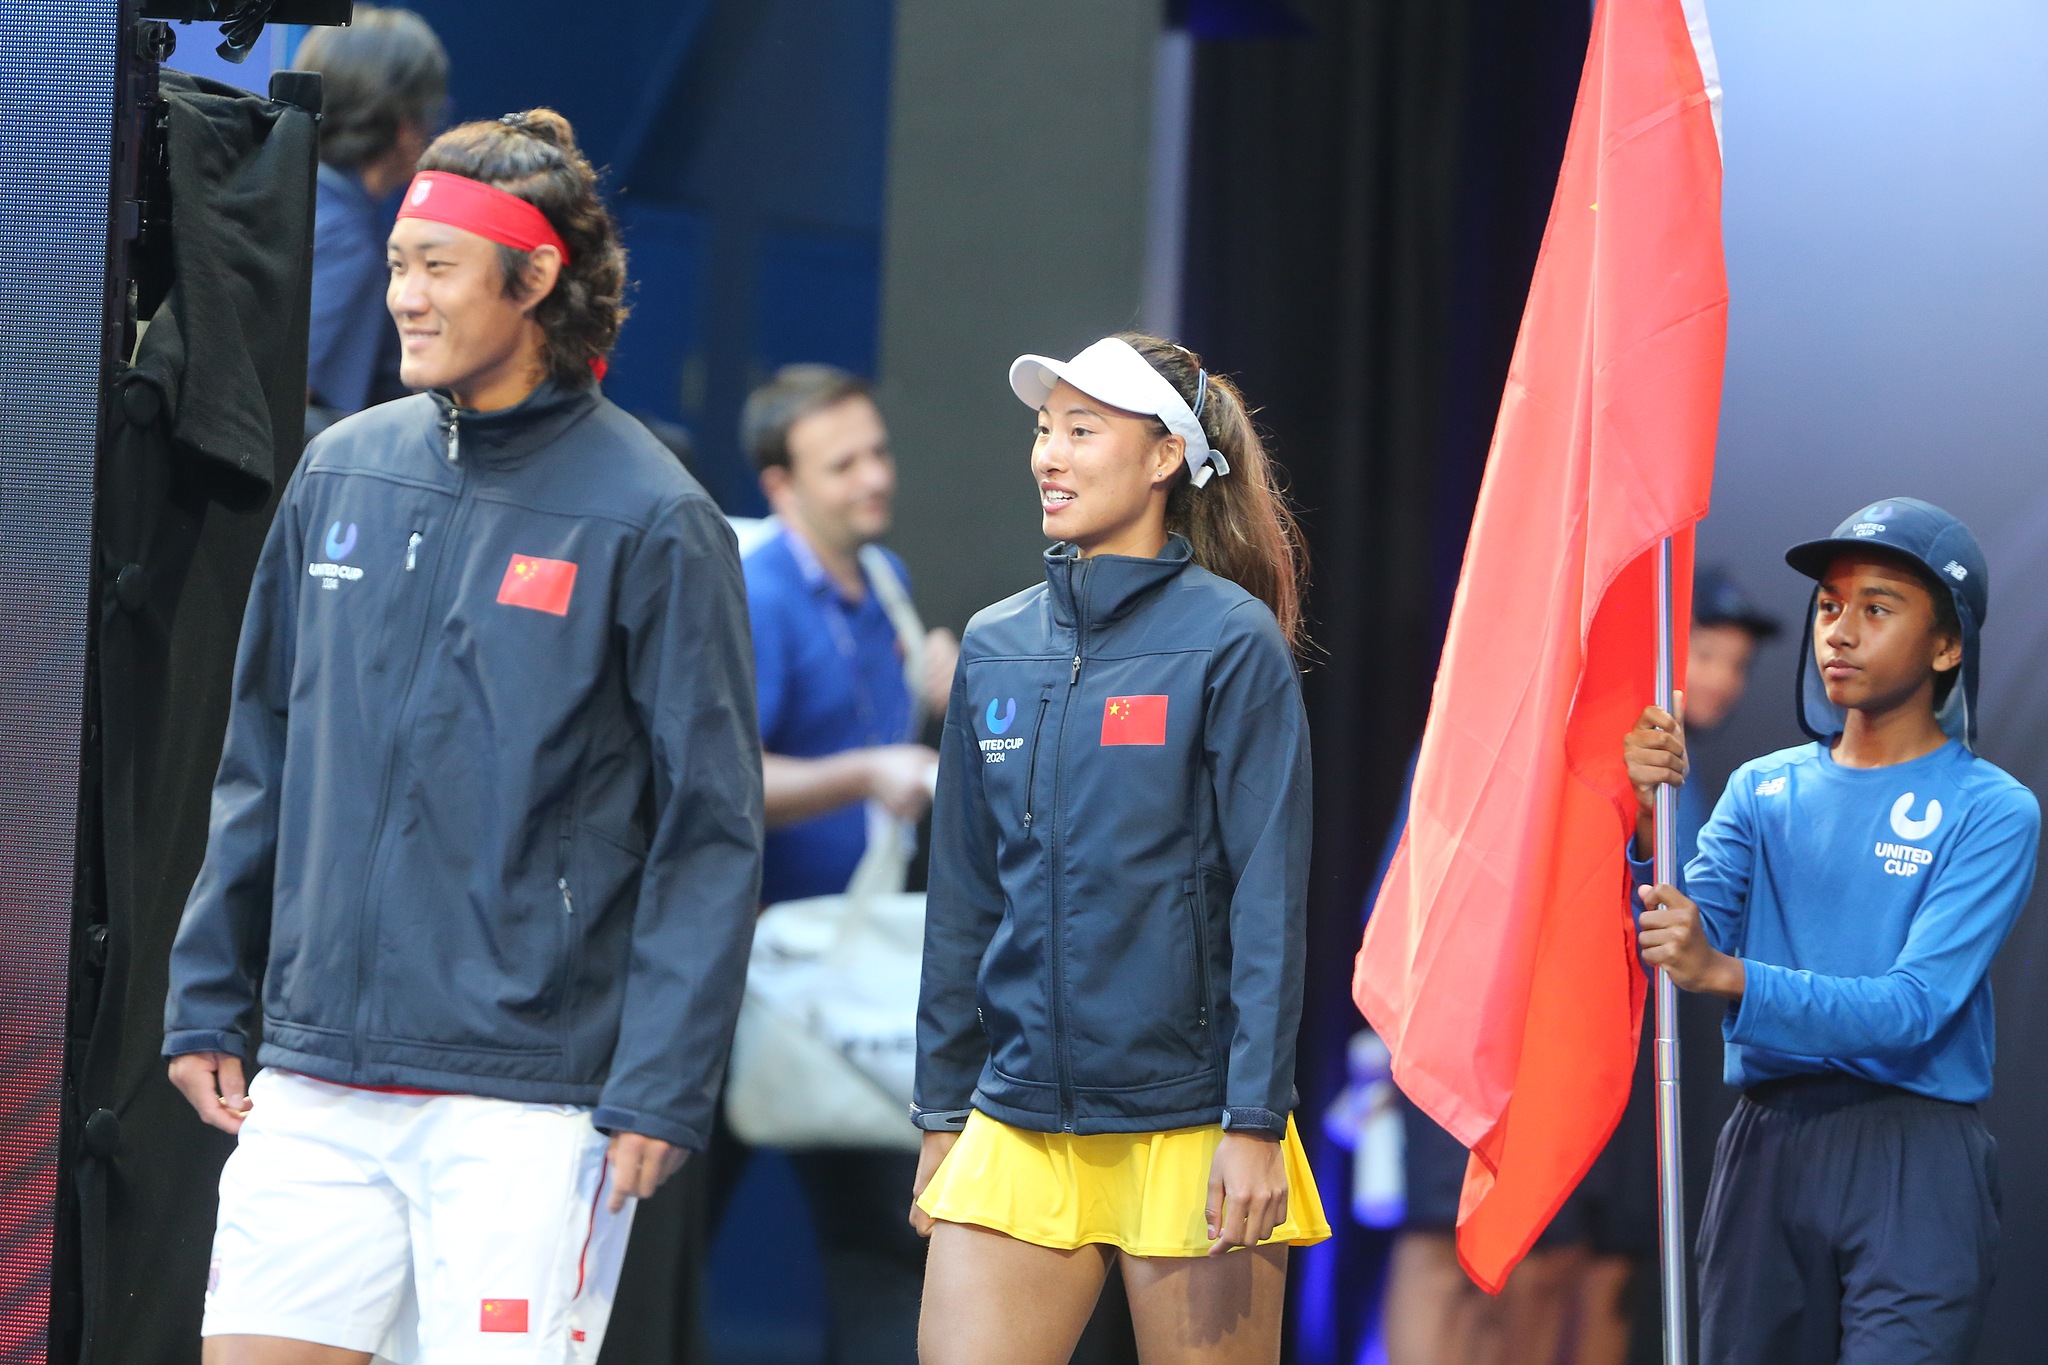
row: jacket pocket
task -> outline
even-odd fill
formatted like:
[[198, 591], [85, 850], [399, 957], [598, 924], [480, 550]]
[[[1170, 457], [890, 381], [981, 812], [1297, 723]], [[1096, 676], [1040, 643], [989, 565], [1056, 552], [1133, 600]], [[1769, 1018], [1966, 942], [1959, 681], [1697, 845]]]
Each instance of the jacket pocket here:
[[561, 900], [561, 949], [558, 955], [559, 991], [557, 1006], [562, 1047], [566, 1053], [570, 1045], [571, 1023], [576, 995], [578, 958], [583, 930], [578, 920], [572, 876], [576, 826], [574, 799], [565, 803], [559, 822], [556, 868], [557, 872], [556, 886]]
[[631, 962], [632, 932], [647, 860], [644, 849], [592, 822], [577, 820], [566, 847], [566, 886], [556, 908], [566, 936], [563, 964], [565, 977], [562, 1014], [566, 1053], [573, 1073], [601, 1072], [612, 1049]]
[[[1219, 903], [1223, 914], [1228, 915], [1228, 895], [1221, 885], [1212, 888], [1213, 870], [1200, 867], [1192, 879], [1188, 899], [1193, 929], [1193, 943], [1196, 960], [1196, 987], [1200, 994], [1198, 1025], [1204, 1052], [1220, 1078], [1227, 1072], [1228, 1030], [1234, 1028], [1235, 1012], [1226, 1001], [1218, 1001], [1214, 974], [1216, 958], [1211, 908]], [[1228, 944], [1227, 927], [1221, 935], [1221, 942]]]
[[1194, 984], [1197, 1005], [1195, 1022], [1198, 1028], [1206, 1030], [1210, 1027], [1212, 992], [1207, 925], [1198, 878], [1185, 894], [1184, 899], [1190, 921]]
[[1043, 738], [1044, 724], [1050, 702], [1050, 694], [1042, 691], [1037, 701], [1028, 757], [1023, 795], [1023, 824], [1027, 832], [1031, 831], [1034, 821], [1035, 793], [1035, 776], [1040, 746]]

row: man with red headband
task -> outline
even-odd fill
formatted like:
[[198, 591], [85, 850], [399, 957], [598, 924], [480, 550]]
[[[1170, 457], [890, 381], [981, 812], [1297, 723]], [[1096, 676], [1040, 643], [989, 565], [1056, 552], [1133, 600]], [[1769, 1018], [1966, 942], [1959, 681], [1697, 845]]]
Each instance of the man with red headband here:
[[541, 111], [454, 129], [429, 148], [390, 238], [388, 304], [400, 334], [406, 384], [431, 391], [346, 418], [313, 442], [277, 514], [250, 595], [205, 859], [173, 949], [165, 1042], [172, 1078], [207, 1122], [240, 1136], [224, 1172], [204, 1328], [206, 1365], [592, 1361], [598, 1356], [633, 1208], [708, 1140], [757, 906], [762, 811], [747, 612], [735, 542], [717, 508], [667, 451], [596, 389], [622, 314], [624, 255], [565, 120]]

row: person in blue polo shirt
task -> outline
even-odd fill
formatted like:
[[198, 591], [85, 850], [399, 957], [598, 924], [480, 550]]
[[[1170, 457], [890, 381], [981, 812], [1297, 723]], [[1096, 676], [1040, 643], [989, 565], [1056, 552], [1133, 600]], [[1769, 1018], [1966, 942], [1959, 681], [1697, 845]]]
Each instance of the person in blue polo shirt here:
[[298, 49], [294, 67], [321, 74], [323, 91], [308, 356], [309, 434], [370, 405], [405, 396], [409, 391], [399, 377], [399, 339], [385, 300], [390, 277], [385, 245], [393, 220], [392, 195], [409, 181], [445, 107], [450, 64], [439, 39], [423, 18], [408, 10], [357, 3], [349, 26], [312, 28]]
[[[904, 581], [902, 563], [876, 544], [890, 527], [895, 478], [885, 424], [862, 379], [824, 365], [787, 366], [749, 398], [740, 432], [776, 516], [743, 560], [755, 650], [767, 826], [762, 894], [763, 904], [844, 892], [867, 847], [871, 825], [918, 819], [929, 806], [938, 754], [916, 740], [920, 713], [942, 714], [959, 646], [949, 632], [932, 631], [908, 642], [885, 604]], [[848, 1149], [791, 1154], [823, 1251], [834, 1361], [914, 1360], [924, 1247], [903, 1221], [900, 1202], [916, 1171], [914, 1154]], [[917, 697], [905, 667], [906, 642], [923, 655]]]
[[[1713, 1365], [1866, 1364], [1971, 1360], [1996, 1270], [2000, 1217], [1995, 1145], [1975, 1113], [1991, 1089], [1994, 1037], [1989, 968], [2031, 891], [2040, 829], [2039, 803], [2020, 783], [1974, 753], [1978, 636], [1989, 602], [1983, 553], [1962, 522], [1923, 501], [1896, 497], [1862, 508], [1827, 537], [1792, 548], [1787, 562], [1817, 581], [1800, 661], [1800, 723], [1815, 742], [1750, 761], [1734, 773], [1684, 872], [1684, 887], [1640, 886], [1642, 961], [1666, 969], [1680, 988], [1727, 999], [1725, 1077], [1744, 1094], [1720, 1141], [1699, 1242], [1702, 1358]], [[1652, 706], [1624, 742], [1640, 811], [1632, 858], [1638, 883], [1648, 883], [1656, 786], [1682, 783], [1688, 767], [1681, 721]]]

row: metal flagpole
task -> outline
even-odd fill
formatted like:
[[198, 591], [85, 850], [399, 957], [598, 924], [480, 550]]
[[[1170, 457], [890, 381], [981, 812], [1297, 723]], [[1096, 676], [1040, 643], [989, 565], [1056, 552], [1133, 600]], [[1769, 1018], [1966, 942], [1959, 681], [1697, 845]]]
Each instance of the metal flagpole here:
[[[1665, 1365], [1686, 1365], [1688, 1358], [1687, 1266], [1680, 1115], [1680, 1046], [1678, 1034], [1677, 989], [1667, 973], [1660, 969], [1655, 974], [1655, 1067], [1659, 1197], [1660, 1257]], [[1662, 539], [1655, 562], [1656, 646], [1655, 704], [1667, 712], [1674, 712], [1674, 635], [1672, 619], [1672, 540]], [[1671, 785], [1660, 785], [1656, 791], [1654, 876], [1659, 885], [1676, 885], [1677, 791]]]

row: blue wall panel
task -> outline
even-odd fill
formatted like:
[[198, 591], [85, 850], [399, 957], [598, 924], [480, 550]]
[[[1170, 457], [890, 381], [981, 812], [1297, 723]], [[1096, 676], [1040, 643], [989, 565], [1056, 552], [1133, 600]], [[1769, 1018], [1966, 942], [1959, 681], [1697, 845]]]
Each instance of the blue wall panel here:
[[570, 117], [628, 227], [636, 294], [607, 391], [624, 405], [687, 426], [696, 440], [699, 476], [731, 512], [762, 510], [753, 474], [738, 449], [735, 427], [746, 392], [782, 362], [823, 359], [872, 374], [879, 326], [879, 264], [893, 15], [891, 0], [623, 0], [561, 20], [539, 41], [531, 24], [511, 24], [490, 0], [413, 0], [450, 50], [455, 116], [472, 119], [545, 103]]
[[0, 983], [0, 1360], [43, 1362], [49, 1310], [90, 583], [118, 22], [117, 0], [0, 0], [0, 225], [0, 405], [0, 774], [0, 939], [7, 951]]

